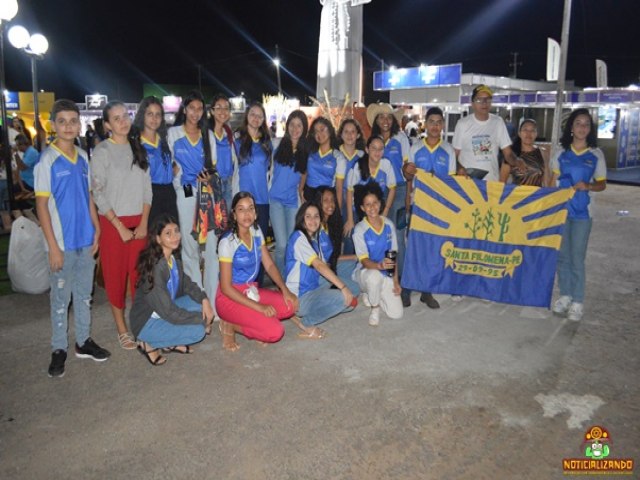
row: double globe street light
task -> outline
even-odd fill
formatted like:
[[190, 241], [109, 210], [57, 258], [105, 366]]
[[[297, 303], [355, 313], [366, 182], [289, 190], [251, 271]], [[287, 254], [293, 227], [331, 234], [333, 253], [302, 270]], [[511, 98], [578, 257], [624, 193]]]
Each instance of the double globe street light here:
[[8, 37], [11, 44], [16, 48], [21, 50], [31, 58], [32, 83], [34, 110], [34, 124], [38, 134], [40, 125], [39, 112], [38, 92], [37, 69], [37, 60], [41, 60], [47, 51], [49, 46], [48, 41], [44, 35], [38, 33], [30, 35], [27, 29], [19, 25], [10, 28], [8, 32]]

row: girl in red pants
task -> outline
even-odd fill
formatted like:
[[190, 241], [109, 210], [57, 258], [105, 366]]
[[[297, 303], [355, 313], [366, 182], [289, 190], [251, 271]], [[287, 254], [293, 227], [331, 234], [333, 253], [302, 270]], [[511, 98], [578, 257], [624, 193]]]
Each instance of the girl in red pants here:
[[[256, 206], [252, 195], [247, 192], [238, 192], [233, 199], [231, 209], [231, 230], [219, 242], [220, 281], [216, 297], [216, 312], [221, 319], [220, 328], [223, 338], [223, 348], [232, 351], [238, 350], [239, 346], [234, 339], [237, 331], [248, 338], [270, 343], [279, 341], [285, 333], [280, 321], [292, 317], [299, 307], [297, 298], [286, 286], [266, 247], [263, 234], [257, 224]], [[261, 264], [266, 272], [281, 292], [258, 288], [256, 281]]]

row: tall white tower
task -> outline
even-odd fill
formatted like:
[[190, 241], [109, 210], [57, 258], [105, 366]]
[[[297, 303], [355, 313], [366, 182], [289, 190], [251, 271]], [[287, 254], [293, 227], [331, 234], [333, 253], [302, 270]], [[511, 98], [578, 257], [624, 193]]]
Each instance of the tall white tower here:
[[362, 6], [373, 0], [319, 0], [323, 6], [321, 16], [318, 58], [317, 83], [316, 98], [324, 98], [325, 88], [332, 98], [342, 101], [349, 93], [352, 100], [361, 101], [363, 17]]

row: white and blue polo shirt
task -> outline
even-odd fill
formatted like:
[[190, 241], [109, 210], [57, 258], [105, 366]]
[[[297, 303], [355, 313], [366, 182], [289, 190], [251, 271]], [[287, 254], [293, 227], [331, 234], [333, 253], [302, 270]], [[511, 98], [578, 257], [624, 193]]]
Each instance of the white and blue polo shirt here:
[[252, 245], [247, 245], [242, 241], [232, 232], [228, 232], [219, 242], [218, 251], [219, 261], [225, 263], [230, 263], [232, 266], [232, 284], [236, 285], [253, 282], [256, 280], [260, 268], [262, 256], [261, 248], [264, 243], [264, 237], [259, 227], [251, 227]]
[[89, 165], [85, 152], [76, 147], [74, 157], [69, 157], [57, 148], [55, 142], [42, 152], [40, 159], [35, 168], [35, 194], [39, 197], [48, 197], [48, 209], [50, 214], [53, 231], [59, 248], [64, 251], [76, 250], [90, 246], [94, 243], [95, 228], [92, 222], [90, 211], [90, 174]]
[[182, 170], [182, 174], [180, 182], [182, 186], [190, 184], [197, 185], [197, 176], [204, 168], [205, 157], [203, 140], [201, 136], [194, 144], [189, 138], [183, 126], [177, 126], [169, 129], [168, 136], [168, 142], [174, 158], [180, 166]]
[[[550, 167], [553, 173], [558, 176], [556, 185], [561, 188], [569, 188], [579, 182], [591, 183], [593, 180], [598, 181], [606, 180], [606, 164], [603, 152], [598, 148], [589, 148], [579, 152], [572, 147], [567, 150], [562, 150], [553, 157], [550, 162]], [[568, 218], [575, 219], [589, 219], [591, 215], [591, 191], [576, 191], [568, 205]]]
[[437, 176], [441, 177], [445, 177], [456, 173], [456, 156], [453, 147], [448, 143], [441, 141], [432, 147], [427, 144], [426, 137], [420, 141], [414, 144], [411, 148], [408, 162], [414, 163], [417, 168], [433, 173]]
[[214, 131], [216, 154], [216, 167], [221, 179], [225, 179], [232, 177], [234, 169], [232, 149], [233, 145], [231, 144], [225, 130], [220, 138]]
[[318, 288], [320, 274], [311, 266], [313, 261], [318, 258], [324, 261], [322, 253], [316, 242], [311, 245], [303, 232], [299, 230], [295, 230], [290, 237], [287, 246], [285, 257], [286, 273], [287, 271], [286, 284], [289, 290], [299, 297]]
[[372, 181], [376, 181], [382, 189], [386, 197], [388, 188], [389, 189], [395, 188], [397, 183], [394, 170], [390, 162], [386, 158], [382, 158], [376, 170], [370, 173], [370, 177], [363, 181], [359, 165], [357, 163], [348, 175], [347, 180], [348, 191], [353, 191], [356, 185], [364, 185]]
[[[367, 258], [376, 263], [382, 261], [385, 257], [386, 250], [397, 250], [397, 239], [394, 225], [389, 219], [385, 217], [381, 230], [376, 230], [365, 218], [354, 227], [353, 238], [356, 254], [360, 262]], [[357, 268], [362, 268], [361, 262]]]

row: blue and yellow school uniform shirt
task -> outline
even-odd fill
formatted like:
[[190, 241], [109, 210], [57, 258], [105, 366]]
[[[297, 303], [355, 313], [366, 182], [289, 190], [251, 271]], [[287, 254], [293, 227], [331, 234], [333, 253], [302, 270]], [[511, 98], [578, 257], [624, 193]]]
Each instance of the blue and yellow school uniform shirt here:
[[335, 150], [331, 149], [322, 154], [319, 150], [309, 155], [308, 160], [306, 185], [313, 188], [317, 188], [321, 186], [325, 186], [334, 187], [336, 178], [345, 178], [346, 162], [343, 156], [338, 156]]
[[264, 243], [264, 237], [260, 229], [251, 227], [252, 245], [247, 245], [236, 236], [233, 232], [229, 232], [220, 240], [218, 250], [219, 261], [225, 263], [230, 263], [232, 266], [232, 283], [233, 285], [255, 282], [260, 268], [262, 255], [261, 248]]
[[333, 244], [329, 235], [329, 232], [322, 225], [318, 233], [318, 242], [323, 261], [329, 261], [333, 252]]
[[415, 164], [417, 168], [433, 173], [437, 176], [444, 177], [455, 174], [456, 170], [456, 159], [455, 152], [452, 146], [445, 142], [441, 141], [432, 147], [428, 145], [426, 138], [414, 144], [411, 148], [408, 161]]
[[174, 158], [181, 168], [182, 173], [180, 183], [182, 186], [190, 184], [196, 186], [198, 174], [204, 169], [205, 156], [204, 151], [204, 143], [201, 136], [194, 144], [189, 138], [183, 126], [177, 126], [169, 129], [168, 136], [168, 142]]
[[35, 167], [39, 160], [40, 154], [33, 146], [29, 146], [25, 152], [22, 158], [23, 163], [27, 166], [27, 169], [19, 172], [20, 177], [29, 187], [34, 188], [34, 171]]
[[301, 176], [300, 172], [295, 171], [295, 165], [287, 166], [281, 164], [274, 160], [273, 171], [269, 193], [269, 197], [270, 201], [276, 201], [282, 204], [286, 207], [293, 208], [297, 208], [299, 203], [298, 194], [298, 187], [300, 182]]
[[397, 185], [399, 186], [407, 184], [402, 174], [402, 166], [408, 159], [410, 147], [409, 140], [403, 132], [398, 132], [397, 134], [385, 142], [384, 154], [384, 158], [388, 159], [393, 167]]
[[297, 296], [300, 297], [306, 293], [315, 290], [319, 285], [319, 274], [311, 265], [316, 258], [323, 260], [321, 251], [315, 241], [311, 245], [303, 232], [299, 230], [295, 230], [290, 237], [287, 246], [285, 256], [286, 274], [286, 284], [289, 290]]
[[74, 157], [68, 157], [60, 150], [56, 146], [55, 142], [42, 152], [39, 161], [35, 168], [35, 196], [49, 198], [47, 206], [50, 214], [53, 231], [59, 248], [64, 251], [69, 251], [87, 247], [93, 244], [95, 232], [90, 213], [90, 176], [89, 165], [84, 151], [76, 148]]
[[364, 185], [372, 181], [374, 181], [378, 183], [386, 196], [388, 189], [396, 188], [396, 179], [394, 170], [390, 162], [386, 158], [382, 158], [377, 168], [374, 172], [370, 172], [370, 177], [365, 180], [362, 179], [361, 172], [358, 164], [357, 163], [349, 173], [347, 183], [349, 191], [353, 191], [356, 185]]
[[365, 218], [354, 227], [353, 237], [356, 255], [360, 261], [357, 268], [362, 268], [361, 264], [362, 260], [367, 258], [376, 263], [382, 261], [387, 250], [397, 250], [397, 239], [394, 224], [387, 218], [383, 217], [384, 222], [380, 230], [376, 230]]
[[232, 177], [234, 171], [233, 156], [232, 150], [234, 146], [229, 142], [229, 138], [224, 130], [222, 135], [220, 138], [214, 131], [216, 155], [215, 154], [216, 162], [216, 167], [222, 180]]
[[171, 184], [173, 180], [173, 170], [170, 155], [165, 155], [162, 150], [159, 136], [157, 136], [155, 144], [141, 135], [141, 143], [147, 152], [150, 169], [151, 183], [158, 185], [164, 185]]
[[[553, 173], [558, 176], [557, 185], [561, 188], [569, 188], [581, 181], [587, 183], [606, 180], [606, 164], [603, 152], [598, 148], [588, 148], [582, 151], [576, 151], [572, 145], [570, 149], [560, 151], [551, 159], [550, 166]], [[576, 191], [568, 205], [568, 218], [577, 219], [589, 219], [591, 215], [591, 191]]]
[[[256, 204], [265, 205], [269, 203], [267, 176], [269, 165], [269, 155], [264, 149], [259, 139], [253, 139], [251, 149], [248, 158], [238, 159], [239, 191], [249, 191], [254, 197]], [[240, 151], [241, 144], [240, 140], [236, 140], [237, 151]]]

